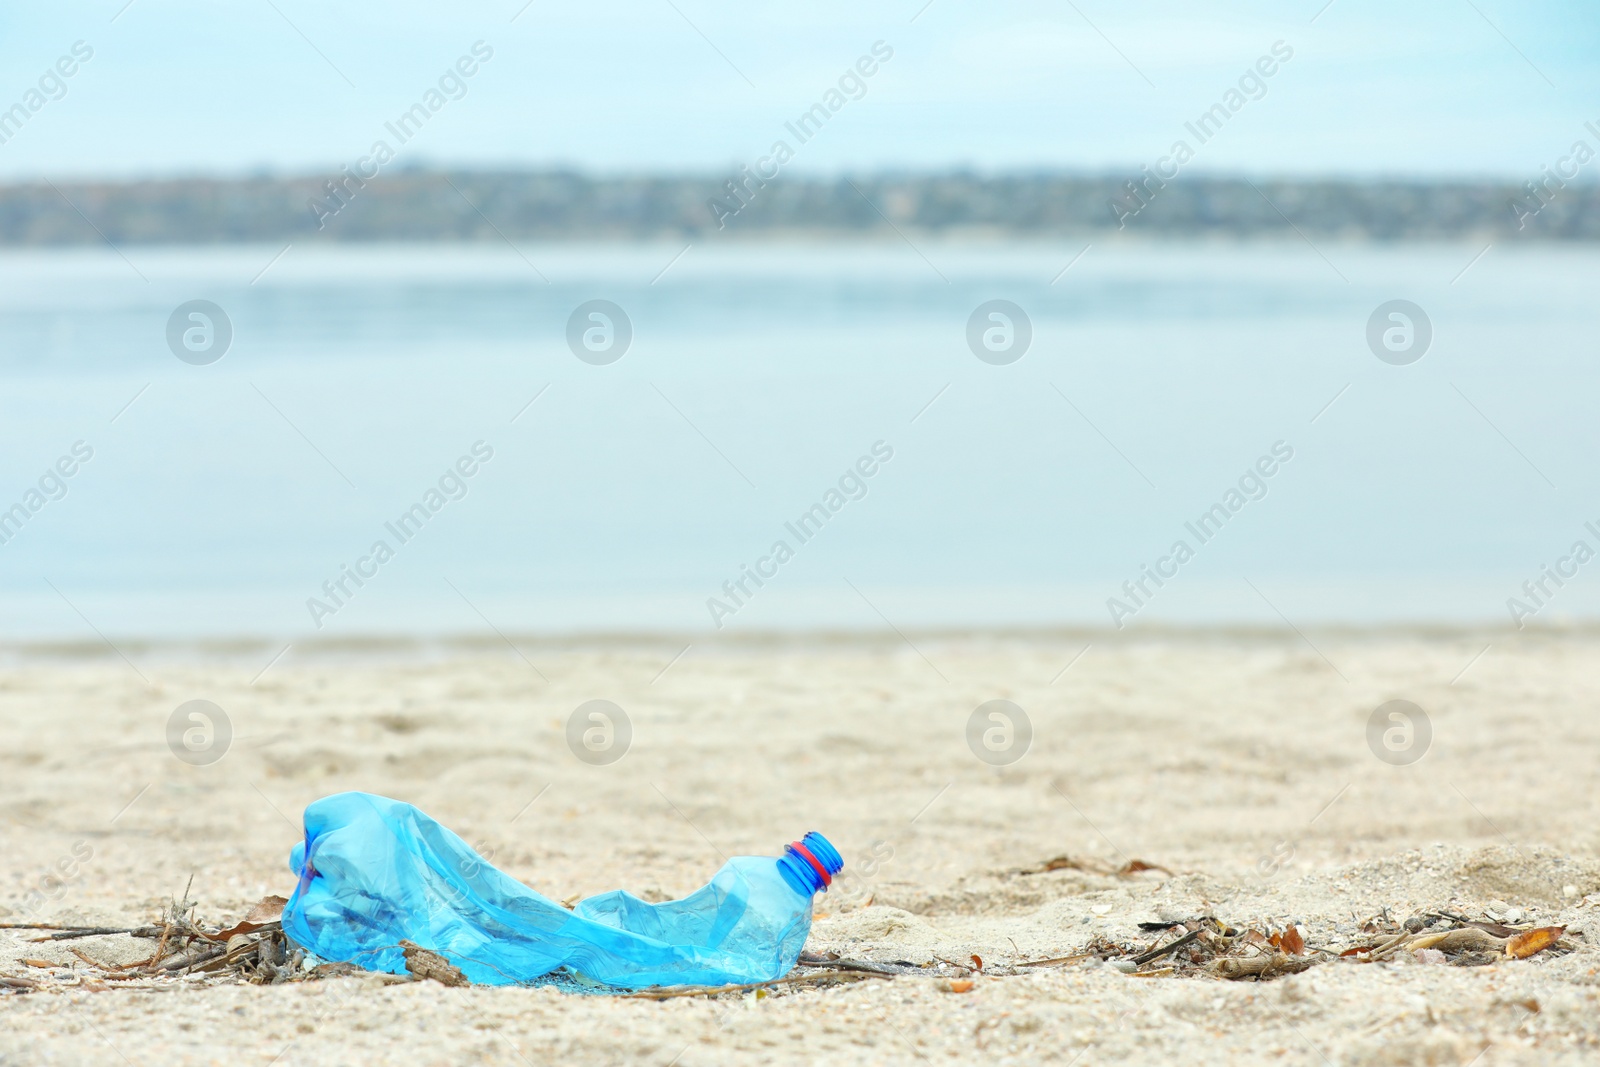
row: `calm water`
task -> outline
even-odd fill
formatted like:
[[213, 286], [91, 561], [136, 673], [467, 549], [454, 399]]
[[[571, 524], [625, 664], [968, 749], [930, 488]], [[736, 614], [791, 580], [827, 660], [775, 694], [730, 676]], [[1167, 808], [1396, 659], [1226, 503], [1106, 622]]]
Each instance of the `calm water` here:
[[[280, 248], [150, 249], [0, 255], [0, 507], [21, 504], [26, 517], [0, 550], [1, 631], [14, 637], [156, 634], [346, 635], [408, 630], [714, 629], [707, 597], [720, 596], [728, 629], [1112, 622], [1106, 598], [1121, 597], [1131, 626], [1177, 621], [1510, 621], [1506, 601], [1581, 538], [1600, 550], [1596, 473], [1600, 251], [1493, 248], [1452, 283], [1482, 246], [1375, 247], [1282, 245], [1097, 245], [1057, 278], [1083, 247], [928, 245], [905, 245], [719, 247], [628, 246], [494, 248], [292, 249], [255, 280]], [[221, 305], [235, 334], [225, 358], [208, 366], [181, 363], [166, 345], [168, 315], [192, 298]], [[1416, 301], [1434, 327], [1426, 357], [1405, 367], [1379, 361], [1365, 339], [1372, 310], [1394, 297]], [[1034, 336], [1020, 362], [991, 366], [968, 350], [967, 317], [989, 299], [1010, 299], [1028, 312]], [[595, 366], [576, 359], [564, 338], [569, 314], [592, 298], [624, 307], [634, 335], [621, 361]], [[1600, 563], [1573, 564], [1536, 616], [1540, 622], [1600, 614]], [[820, 502], [828, 522], [805, 541], [784, 526]], [[1218, 502], [1228, 517], [1220, 530], [1186, 527]], [[728, 595], [746, 564], [770, 575]], [[1227, 496], [1259, 460], [1274, 472]], [[1134, 591], [1146, 563], [1173, 576]], [[389, 529], [415, 503], [427, 522]]]

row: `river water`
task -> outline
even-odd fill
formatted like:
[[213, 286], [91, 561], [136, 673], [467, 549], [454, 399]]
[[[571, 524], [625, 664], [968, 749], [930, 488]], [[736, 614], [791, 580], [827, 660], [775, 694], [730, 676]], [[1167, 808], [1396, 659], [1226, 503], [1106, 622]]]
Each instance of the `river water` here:
[[[1302, 243], [226, 247], [0, 253], [0, 633], [11, 638], [1282, 623], [1511, 622], [1513, 596], [1537, 623], [1591, 618], [1600, 610], [1600, 564], [1579, 562], [1579, 539], [1600, 551], [1596, 427], [1599, 252], [1588, 248]], [[232, 327], [226, 354], [178, 359], [167, 338], [172, 313], [188, 301], [212, 301]], [[977, 306], [996, 299], [1021, 307], [1032, 331], [1026, 352], [978, 358], [968, 344]], [[1408, 299], [1432, 326], [1426, 354], [1374, 355], [1367, 326], [1379, 304]], [[632, 329], [626, 351], [612, 363], [582, 345], [619, 338], [617, 322], [580, 316], [579, 359], [567, 339], [573, 311], [590, 300], [620, 307]]]

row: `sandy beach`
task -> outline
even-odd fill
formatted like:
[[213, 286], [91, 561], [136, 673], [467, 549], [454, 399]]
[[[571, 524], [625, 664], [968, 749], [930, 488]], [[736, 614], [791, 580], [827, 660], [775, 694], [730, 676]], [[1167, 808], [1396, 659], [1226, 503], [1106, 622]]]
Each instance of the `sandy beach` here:
[[[1294, 632], [1146, 634], [1136, 639], [1067, 634], [826, 638], [694, 644], [668, 639], [298, 649], [259, 675], [275, 648], [187, 649], [117, 643], [129, 660], [70, 649], [9, 649], [0, 676], [0, 831], [6, 852], [0, 920], [127, 926], [151, 922], [191, 878], [200, 917], [240, 917], [259, 897], [293, 888], [286, 860], [308, 801], [353, 788], [409, 800], [453, 828], [509, 873], [556, 900], [621, 887], [658, 900], [691, 892], [730, 855], [772, 853], [811, 828], [827, 834], [846, 858], [846, 876], [819, 904], [808, 952], [931, 966], [892, 978], [663, 1001], [343, 978], [254, 987], [190, 976], [135, 990], [93, 980], [94, 970], [148, 957], [151, 943], [121, 935], [36, 945], [27, 931], [0, 931], [0, 976], [28, 977], [37, 990], [0, 993], [0, 1064], [537, 1063], [946, 1062], [1400, 1064], [1550, 1064], [1600, 1061], [1600, 818], [1594, 788], [1598, 634]], [[1097, 941], [1156, 944], [1137, 924], [1210, 915], [1235, 928], [1302, 928], [1307, 945], [1334, 953], [1371, 941], [1362, 925], [1435, 912], [1568, 928], [1562, 946], [1525, 959], [1456, 966], [1407, 953], [1377, 964], [1336, 958], [1271, 982], [1125, 973], [1096, 958], [1028, 968], [1021, 964], [1077, 956]], [[566, 745], [567, 716], [591, 699], [614, 700], [633, 726], [628, 751], [608, 766], [582, 763]], [[233, 738], [216, 763], [185, 764], [167, 746], [168, 717], [195, 698], [225, 709]], [[1034, 736], [1014, 762], [984, 762], [966, 740], [974, 708], [997, 698], [1024, 708]], [[1416, 703], [1432, 736], [1420, 758], [1382, 759], [1369, 744], [1369, 718], [1393, 698]], [[976, 955], [968, 992], [949, 991]], [[1118, 876], [1134, 859], [1166, 869]]]

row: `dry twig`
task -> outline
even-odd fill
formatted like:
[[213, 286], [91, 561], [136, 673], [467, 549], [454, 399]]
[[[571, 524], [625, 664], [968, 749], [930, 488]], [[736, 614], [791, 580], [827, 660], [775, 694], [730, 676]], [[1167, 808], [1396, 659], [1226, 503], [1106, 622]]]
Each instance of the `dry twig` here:
[[665, 987], [620, 995], [620, 999], [660, 999], [695, 996], [708, 996], [723, 993], [745, 991], [783, 985], [790, 985], [833, 980], [850, 981], [873, 979], [887, 979], [891, 976], [868, 971], [853, 971], [831, 970], [800, 975], [792, 975], [766, 982], [717, 986]]

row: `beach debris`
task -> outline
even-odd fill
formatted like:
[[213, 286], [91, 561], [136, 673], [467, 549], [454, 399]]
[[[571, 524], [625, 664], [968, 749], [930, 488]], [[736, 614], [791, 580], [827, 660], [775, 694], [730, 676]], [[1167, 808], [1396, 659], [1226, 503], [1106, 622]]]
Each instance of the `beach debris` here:
[[1117, 869], [1117, 878], [1130, 878], [1139, 873], [1143, 873], [1147, 870], [1159, 870], [1170, 878], [1172, 872], [1159, 864], [1148, 864], [1140, 859], [1131, 859]]
[[[1497, 922], [1486, 922], [1447, 912], [1431, 912], [1420, 923], [1410, 919], [1381, 941], [1346, 948], [1337, 955], [1361, 963], [1380, 962], [1406, 952], [1419, 962], [1441, 963], [1441, 958], [1457, 966], [1486, 966], [1502, 960], [1522, 960], [1551, 949], [1571, 950], [1574, 946], [1562, 940], [1566, 926], [1516, 927]], [[1484, 910], [1485, 914], [1526, 916], [1529, 912], [1497, 901]]]
[[1128, 878], [1136, 874], [1151, 871], [1156, 871], [1174, 877], [1174, 872], [1164, 866], [1149, 863], [1140, 859], [1129, 859], [1119, 867], [1089, 859], [1063, 854], [1048, 859], [1033, 867], [1017, 869], [1014, 873], [1022, 875], [1032, 875], [1067, 869], [1105, 876]]
[[[907, 960], [871, 961], [844, 958], [835, 953], [801, 953], [796, 966], [858, 972], [886, 976], [925, 974], [927, 965], [920, 965]], [[934, 961], [956, 968], [966, 974], [970, 969], [947, 961], [938, 960]]]
[[[290, 965], [290, 947], [280, 927], [284, 897], [265, 897], [249, 909], [244, 919], [227, 925], [201, 922], [194, 915], [197, 904], [187, 899], [187, 889], [183, 900], [172, 900], [159, 921], [140, 927], [92, 927], [43, 923], [18, 924], [12, 928], [40, 931], [44, 936], [27, 939], [34, 944], [49, 944], [89, 937], [125, 935], [154, 943], [148, 957], [120, 965], [108, 964], [72, 945], [62, 946], [88, 969], [27, 957], [19, 962], [34, 969], [55, 971], [53, 985], [69, 980], [93, 991], [109, 988], [139, 988], [191, 977], [258, 984], [300, 979], [298, 964]], [[32, 978], [0, 983], [11, 988], [35, 990], [48, 987]]]
[[1195, 929], [1186, 933], [1164, 946], [1152, 949], [1133, 958], [1131, 962], [1137, 967], [1169, 954], [1196, 942], [1205, 933], [1204, 929]]
[[1302, 972], [1313, 966], [1315, 961], [1308, 959], [1296, 959], [1278, 951], [1242, 958], [1226, 957], [1215, 961], [1211, 969], [1222, 977], [1232, 980], [1248, 978], [1264, 979]]
[[1138, 923], [1141, 932], [1157, 934], [1155, 945], [1121, 942], [1105, 936], [1096, 937], [1078, 954], [1017, 964], [1024, 969], [1098, 960], [1131, 977], [1220, 977], [1233, 980], [1266, 980], [1303, 971], [1334, 957], [1328, 952], [1307, 949], [1301, 929], [1296, 925], [1268, 926], [1265, 930], [1252, 927], [1234, 927], [1211, 915], [1198, 915], [1184, 920]]
[[1298, 928], [1291, 925], [1282, 932], [1270, 935], [1269, 942], [1272, 946], [1291, 956], [1301, 955], [1305, 949], [1304, 939]]
[[287, 899], [281, 896], [271, 895], [264, 898], [252, 907], [243, 919], [233, 927], [219, 932], [216, 936], [225, 940], [241, 935], [258, 931], [274, 924], [280, 923], [284, 907], [287, 903]]
[[1513, 937], [1506, 943], [1506, 955], [1511, 958], [1524, 959], [1540, 952], [1556, 944], [1567, 929], [1563, 926], [1552, 926], [1528, 930]]
[[[987, 959], [975, 952], [933, 955], [925, 960], [849, 958], [832, 951], [801, 952], [794, 973], [775, 980], [717, 985], [662, 986], [630, 993], [566, 971], [553, 984], [568, 990], [655, 999], [753, 994], [759, 997], [805, 988], [832, 988], [864, 979], [930, 978], [936, 990], [956, 994], [973, 992], [977, 976], [1008, 977], [1077, 964], [1100, 966], [1131, 978], [1269, 982], [1323, 965], [1490, 966], [1574, 951], [1584, 924], [1534, 926], [1539, 910], [1496, 902], [1477, 911], [1452, 902], [1450, 909], [1420, 910], [1403, 919], [1387, 906], [1364, 919], [1353, 913], [1340, 923], [1258, 917], [1234, 924], [1207, 910], [1193, 916], [1161, 907], [1158, 919], [1134, 922], [1134, 938], [1114, 936], [1115, 923], [1070, 954], [1026, 961], [1020, 949], [1008, 960]], [[237, 920], [204, 921], [186, 889], [153, 924], [125, 927], [32, 923], [0, 926], [40, 936], [24, 938], [78, 961], [19, 956], [13, 969], [25, 972], [0, 974], [0, 997], [66, 990], [170, 989], [181, 983], [277, 984], [356, 976], [388, 983], [435, 981], [454, 988], [474, 984], [449, 958], [406, 939], [398, 943], [406, 974], [386, 974], [320, 958], [287, 938], [281, 925], [286, 903], [282, 896], [262, 897]], [[149, 955], [121, 965], [104, 962], [101, 948], [73, 943], [94, 936], [131, 936], [151, 944]], [[1312, 945], [1314, 931], [1328, 931], [1333, 941]], [[1525, 918], [1520, 926], [1496, 920], [1492, 916]]]
[[410, 974], [421, 980], [431, 979], [452, 987], [466, 986], [470, 984], [464, 974], [441, 955], [419, 946], [408, 940], [401, 940], [399, 944], [403, 951], [406, 967]]
[[868, 972], [839, 970], [835, 969], [788, 975], [781, 978], [763, 982], [731, 984], [719, 986], [692, 986], [656, 987], [639, 991], [616, 991], [617, 999], [642, 999], [661, 1000], [688, 997], [712, 997], [722, 994], [755, 991], [759, 997], [764, 993], [768, 994], [780, 987], [811, 986], [824, 986], [873, 979], [888, 980], [889, 976]]
[[975, 968], [968, 962], [949, 960], [936, 955], [932, 959], [942, 969], [951, 968], [960, 976], [965, 976], [976, 972], [977, 968]]
[[1067, 956], [1020, 962], [1016, 966], [1029, 968], [1036, 967], [1064, 965], [1083, 961], [1094, 957], [1098, 954], [1091, 952], [1087, 952]]
[[312, 802], [304, 810], [305, 837], [292, 848], [289, 861], [298, 883], [282, 913], [281, 927], [297, 944], [325, 959], [355, 961], [368, 970], [401, 974], [407, 965], [400, 943], [407, 939], [445, 957], [475, 985], [537, 984], [565, 968], [610, 986], [638, 989], [681, 984], [715, 985], [773, 980], [793, 969], [812, 923], [814, 903], [844, 868], [843, 859], [823, 835], [813, 831], [782, 847], [780, 855], [729, 857], [704, 886], [680, 899], [653, 901], [619, 890], [584, 898], [571, 909], [498, 870], [459, 837], [409, 803], [369, 793], [343, 791]]
[[[1433, 912], [1420, 921], [1426, 922], [1431, 919], [1433, 926], [1442, 923], [1453, 923], [1458, 926], [1469, 927], [1485, 931], [1499, 937], [1513, 937], [1520, 931], [1516, 928], [1496, 922], [1485, 922], [1470, 919], [1460, 915], [1446, 912]], [[1408, 924], [1413, 920], [1407, 920]], [[1410, 929], [1409, 925], [1405, 928]]]
[[26, 923], [22, 924], [0, 924], [0, 929], [56, 931], [44, 937], [30, 939], [36, 943], [48, 941], [63, 941], [87, 937], [126, 934], [137, 936], [145, 936], [143, 931], [157, 929], [153, 927], [132, 928], [88, 926], [61, 926], [45, 923]]
[[1422, 949], [1435, 949], [1449, 955], [1465, 952], [1491, 952], [1505, 947], [1508, 940], [1469, 926], [1444, 932], [1413, 936], [1404, 941], [1400, 947], [1410, 951]]
[[[1544, 951], [1573, 948], [1562, 940], [1566, 927], [1515, 928], [1451, 913], [1427, 913], [1399, 922], [1386, 908], [1369, 919], [1340, 929], [1368, 935], [1360, 944], [1345, 947], [1309, 945], [1307, 930], [1300, 920], [1231, 925], [1210, 914], [1135, 923], [1140, 933], [1154, 936], [1154, 943], [1134, 943], [1097, 935], [1078, 953], [1049, 959], [1022, 961], [1014, 966], [1018, 970], [1099, 961], [1130, 977], [1220, 978], [1235, 981], [1264, 981], [1298, 973], [1329, 962], [1368, 963], [1398, 960], [1436, 965], [1483, 966], [1506, 960], [1525, 959]], [[1507, 906], [1501, 914], [1518, 911]]]

